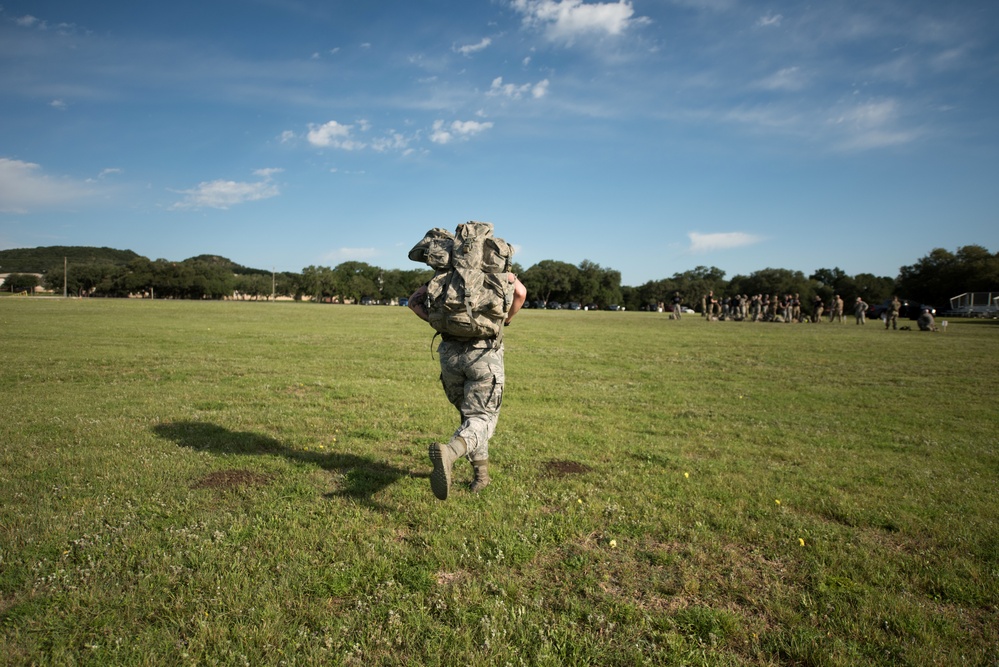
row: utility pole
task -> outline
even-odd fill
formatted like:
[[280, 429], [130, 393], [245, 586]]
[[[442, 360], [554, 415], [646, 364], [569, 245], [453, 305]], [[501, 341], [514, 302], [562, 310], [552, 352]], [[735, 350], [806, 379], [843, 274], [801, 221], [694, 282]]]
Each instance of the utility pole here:
[[67, 288], [67, 274], [68, 264], [67, 257], [64, 256], [64, 284], [63, 297], [66, 298], [68, 297]]
[[275, 270], [273, 266], [272, 269], [272, 287], [271, 300], [274, 301], [275, 299]]

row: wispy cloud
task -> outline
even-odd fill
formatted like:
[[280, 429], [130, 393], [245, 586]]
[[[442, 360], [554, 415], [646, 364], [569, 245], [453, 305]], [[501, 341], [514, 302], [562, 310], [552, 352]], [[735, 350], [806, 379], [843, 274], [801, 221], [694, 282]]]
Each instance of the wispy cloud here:
[[829, 121], [834, 131], [840, 134], [839, 149], [847, 151], [861, 151], [910, 143], [921, 135], [918, 131], [903, 126], [899, 117], [901, 112], [898, 103], [892, 99], [886, 99], [858, 104], [844, 109]]
[[221, 180], [200, 183], [194, 188], [177, 192], [185, 197], [170, 207], [173, 210], [206, 208], [227, 209], [232, 206], [274, 197], [280, 195], [280, 189], [272, 180], [273, 176], [283, 170], [270, 168], [257, 170], [253, 173], [262, 180], [255, 182], [241, 182]]
[[491, 45], [492, 41], [490, 37], [486, 37], [476, 44], [457, 46], [453, 47], [455, 52], [467, 56], [485, 49]]
[[806, 78], [800, 67], [791, 67], [783, 68], [758, 82], [759, 87], [766, 90], [779, 91], [795, 91], [803, 89], [806, 84]]
[[0, 158], [0, 212], [24, 214], [42, 209], [57, 209], [75, 205], [93, 197], [97, 192], [83, 183], [69, 179], [53, 177], [44, 173], [40, 165], [33, 163], [7, 158]]
[[635, 18], [632, 3], [625, 0], [608, 3], [586, 3], [581, 0], [513, 0], [512, 5], [516, 11], [522, 14], [524, 25], [540, 29], [552, 40], [570, 42], [580, 37], [595, 36], [619, 36], [636, 24], [646, 23], [649, 19], [641, 17]]
[[741, 232], [731, 232], [703, 234], [698, 232], [689, 232], [690, 247], [688, 249], [689, 253], [700, 254], [720, 250], [724, 250], [756, 244], [763, 239], [758, 236]]
[[14, 19], [15, 24], [21, 27], [33, 27], [37, 25], [42, 27], [45, 25], [37, 17], [30, 15], [27, 15]]
[[756, 25], [759, 27], [779, 27], [784, 17], [780, 14], [769, 14], [758, 18]]
[[430, 137], [431, 141], [438, 144], [446, 144], [456, 140], [465, 140], [475, 135], [485, 131], [493, 127], [493, 122], [463, 121], [454, 121], [448, 125], [442, 120], [438, 120], [434, 122], [432, 131]]
[[517, 85], [516, 84], [504, 83], [502, 77], [497, 77], [493, 81], [487, 94], [491, 96], [500, 96], [507, 97], [511, 99], [518, 99], [529, 94], [532, 98], [539, 99], [543, 97], [548, 93], [549, 83], [548, 78], [533, 84], [529, 83]]
[[101, 171], [96, 178], [90, 178], [86, 179], [86, 183], [92, 183], [102, 181], [107, 178], [112, 176], [116, 176], [122, 174], [123, 170], [119, 168], [106, 168]]
[[365, 147], [365, 143], [355, 140], [352, 136], [353, 126], [341, 124], [334, 119], [321, 125], [310, 125], [307, 135], [308, 142], [315, 146], [324, 148], [329, 147], [347, 150], [357, 150]]

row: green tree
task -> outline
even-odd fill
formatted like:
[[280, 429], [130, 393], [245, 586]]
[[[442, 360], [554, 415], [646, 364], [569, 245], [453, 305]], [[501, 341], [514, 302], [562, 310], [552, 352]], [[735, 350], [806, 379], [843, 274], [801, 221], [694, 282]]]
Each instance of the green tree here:
[[901, 267], [898, 282], [899, 296], [933, 304], [939, 308], [948, 305], [950, 298], [966, 292], [981, 291], [996, 291], [999, 287], [999, 253], [992, 254], [982, 246], [969, 245], [959, 248], [955, 254], [941, 248], [935, 249], [912, 265]]
[[733, 277], [728, 286], [726, 293], [751, 295], [758, 294], [776, 294], [780, 295], [793, 294], [799, 294], [802, 300], [807, 303], [813, 295], [813, 287], [811, 282], [806, 278], [802, 272], [783, 269], [766, 268], [753, 273], [748, 276], [737, 275]]
[[154, 288], [156, 283], [156, 265], [147, 258], [139, 257], [128, 263], [121, 277], [122, 289], [128, 294], [132, 294], [151, 297], [155, 296]]
[[585, 305], [596, 302], [601, 291], [604, 269], [597, 263], [585, 259], [579, 264], [572, 287], [574, 299]]
[[311, 265], [303, 269], [301, 286], [302, 292], [317, 301], [331, 301], [336, 295], [336, 290], [333, 272], [329, 267]]
[[380, 283], [382, 270], [363, 262], [349, 261], [340, 264], [333, 269], [333, 283], [338, 297], [341, 303], [345, 303], [349, 300], [356, 303], [365, 297], [380, 299]]
[[546, 302], [551, 300], [560, 301], [569, 301], [573, 286], [576, 280], [577, 268], [571, 264], [554, 260], [544, 260], [526, 270], [520, 280], [527, 289], [529, 298], [540, 299]]
[[434, 273], [432, 269], [401, 270], [397, 269], [383, 271], [381, 293], [383, 298], [390, 299], [396, 299], [407, 297], [418, 289], [423, 284], [431, 279]]
[[33, 294], [35, 290], [40, 284], [38, 276], [30, 273], [10, 273], [7, 277], [3, 285], [6, 291], [14, 293], [28, 292], [29, 294]]
[[596, 296], [596, 303], [603, 305], [618, 304], [624, 303], [621, 281], [621, 272], [610, 269], [602, 269], [600, 275], [600, 283], [598, 292]]
[[679, 291], [685, 303], [700, 310], [700, 303], [703, 296], [713, 291], [716, 296], [724, 293], [726, 289], [725, 272], [716, 267], [708, 267], [701, 265], [692, 270], [673, 274], [671, 280], [673, 284], [673, 291]]

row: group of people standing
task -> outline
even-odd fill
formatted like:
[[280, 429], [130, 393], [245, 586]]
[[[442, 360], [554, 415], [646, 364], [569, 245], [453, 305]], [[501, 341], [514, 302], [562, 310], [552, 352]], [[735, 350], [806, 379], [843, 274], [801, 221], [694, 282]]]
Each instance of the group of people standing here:
[[[802, 300], [799, 293], [777, 294], [736, 295], [727, 297], [717, 297], [712, 290], [701, 297], [701, 314], [709, 319], [790, 323], [811, 322], [816, 323], [821, 322], [826, 309], [823, 299], [819, 295], [813, 299], [811, 316], [802, 309]], [[830, 322], [845, 323], [845, 303], [838, 293], [832, 298], [828, 309]], [[854, 310], [859, 323], [862, 323], [868, 306], [858, 297]]]
[[[777, 322], [786, 323], [823, 322], [824, 314], [828, 311], [829, 322], [846, 323], [847, 307], [839, 293], [834, 295], [827, 307], [821, 296], [817, 295], [812, 300], [810, 315], [802, 309], [802, 301], [798, 293], [779, 295], [758, 294], [750, 296], [744, 294], [725, 297], [717, 297], [712, 290], [701, 297], [701, 314], [711, 320], [723, 320]], [[884, 315], [885, 328], [898, 329], [897, 319], [903, 304], [894, 296]], [[865, 326], [870, 306], [858, 295], [852, 307], [856, 324]], [[674, 300], [680, 297], [675, 295]]]

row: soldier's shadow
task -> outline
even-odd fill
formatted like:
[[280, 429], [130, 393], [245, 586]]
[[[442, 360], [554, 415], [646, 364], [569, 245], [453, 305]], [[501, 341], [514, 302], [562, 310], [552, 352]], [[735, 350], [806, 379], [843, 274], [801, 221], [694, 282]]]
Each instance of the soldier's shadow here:
[[288, 447], [275, 438], [251, 432], [237, 432], [215, 424], [193, 421], [182, 421], [155, 425], [152, 430], [157, 436], [171, 440], [181, 446], [196, 450], [222, 454], [253, 455], [269, 454], [281, 456], [287, 459], [312, 465], [338, 474], [342, 488], [338, 491], [326, 494], [327, 497], [347, 497], [379, 510], [387, 509], [373, 500], [373, 496], [400, 479], [407, 477], [429, 477], [427, 472], [417, 473], [357, 455], [335, 452], [324, 453], [298, 450]]

